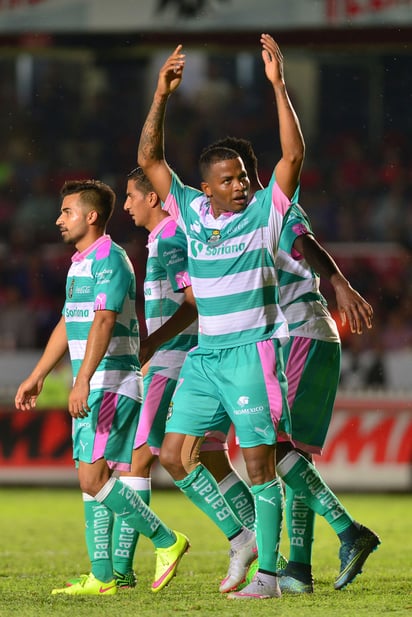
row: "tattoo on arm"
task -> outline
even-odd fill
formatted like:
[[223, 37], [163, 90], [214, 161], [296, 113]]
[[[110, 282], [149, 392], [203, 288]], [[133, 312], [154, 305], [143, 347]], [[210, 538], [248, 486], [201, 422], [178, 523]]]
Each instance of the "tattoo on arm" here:
[[139, 146], [139, 152], [145, 159], [156, 160], [160, 160], [164, 159], [164, 128], [165, 104], [153, 102], [152, 106], [150, 110], [142, 130]]

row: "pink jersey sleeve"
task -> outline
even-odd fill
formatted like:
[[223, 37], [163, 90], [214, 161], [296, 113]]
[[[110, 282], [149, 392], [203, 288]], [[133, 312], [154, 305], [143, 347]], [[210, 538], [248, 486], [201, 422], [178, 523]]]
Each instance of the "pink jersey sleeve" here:
[[274, 181], [272, 191], [272, 202], [283, 218], [291, 204], [290, 200], [281, 190], [277, 182]]
[[175, 197], [172, 193], [169, 193], [164, 203], [163, 209], [165, 210], [171, 215], [173, 219], [177, 221], [179, 217], [179, 209], [178, 204]]

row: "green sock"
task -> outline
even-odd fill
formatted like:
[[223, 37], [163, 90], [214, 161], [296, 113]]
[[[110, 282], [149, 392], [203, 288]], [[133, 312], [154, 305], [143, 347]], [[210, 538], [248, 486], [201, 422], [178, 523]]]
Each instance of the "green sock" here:
[[151, 540], [156, 548], [167, 548], [173, 545], [176, 541], [175, 535], [143, 501], [136, 491], [135, 491], [116, 478], [111, 477], [106, 483], [95, 497], [96, 501], [102, 503], [124, 520], [131, 527]]
[[253, 531], [254, 531], [255, 521], [255, 508], [253, 496], [246, 482], [234, 471], [231, 473], [218, 483], [219, 488], [233, 512], [244, 526]]
[[259, 562], [259, 570], [261, 569], [268, 573], [276, 573], [276, 567], [278, 555], [282, 521], [283, 501], [283, 491], [280, 479], [276, 478], [262, 485], [255, 485], [251, 487], [251, 491], [254, 496], [256, 513], [256, 539]]
[[294, 490], [286, 485], [286, 499], [285, 510], [290, 549], [289, 556], [290, 561], [304, 564], [311, 565], [312, 553], [312, 548], [314, 536], [315, 513], [307, 504], [303, 494]]
[[338, 499], [320, 476], [314, 465], [296, 451], [291, 451], [283, 458], [277, 466], [277, 471], [287, 485], [303, 496], [306, 501], [307, 505], [317, 513], [324, 517], [334, 530], [338, 534], [348, 528], [353, 522], [352, 518]]
[[[128, 524], [123, 518], [116, 516], [114, 522], [112, 536], [112, 543], [113, 565], [114, 570], [122, 574], [126, 574], [132, 570], [135, 552], [139, 537], [139, 532]], [[120, 476], [120, 480], [125, 484], [136, 491], [146, 505], [150, 505], [151, 491], [151, 483], [150, 478], [141, 478], [129, 476]]]
[[88, 553], [91, 564], [91, 571], [96, 578], [101, 581], [106, 582], [113, 580], [113, 566], [111, 556], [111, 539], [113, 520], [113, 513], [104, 505], [99, 503], [88, 494], [83, 493], [83, 500], [85, 520], [85, 536]]
[[175, 481], [176, 486], [201, 510], [215, 523], [228, 539], [236, 535], [242, 530], [242, 526], [239, 520], [235, 517], [226, 500], [220, 491], [217, 482], [213, 476], [203, 465], [199, 464], [195, 469], [186, 476], [183, 480]]

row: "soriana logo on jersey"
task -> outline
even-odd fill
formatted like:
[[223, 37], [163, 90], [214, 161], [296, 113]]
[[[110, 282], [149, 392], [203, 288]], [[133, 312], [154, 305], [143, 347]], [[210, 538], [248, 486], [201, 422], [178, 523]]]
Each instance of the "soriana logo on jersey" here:
[[[214, 245], [203, 244], [197, 240], [192, 240], [189, 245], [190, 249], [189, 256], [193, 258], [204, 257], [211, 257], [215, 258], [220, 256], [223, 257], [229, 257], [243, 253], [246, 248], [246, 242], [233, 242], [227, 241], [223, 243]], [[216, 239], [215, 242], [219, 242]]]

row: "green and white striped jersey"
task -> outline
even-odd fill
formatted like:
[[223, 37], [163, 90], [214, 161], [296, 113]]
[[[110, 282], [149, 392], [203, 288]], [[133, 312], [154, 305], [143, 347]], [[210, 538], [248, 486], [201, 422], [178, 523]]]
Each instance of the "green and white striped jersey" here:
[[109, 310], [118, 313], [112, 338], [105, 354], [90, 381], [90, 390], [103, 390], [123, 394], [139, 401], [142, 399], [142, 377], [138, 358], [139, 350], [139, 329], [135, 306], [136, 298], [136, 283], [133, 267], [124, 249], [112, 241], [109, 235], [104, 235], [84, 251], [73, 255], [66, 283], [66, 301], [63, 309], [73, 374], [75, 380], [84, 357], [89, 333], [96, 310]]
[[288, 335], [287, 324], [277, 302], [278, 291], [274, 261], [284, 216], [291, 201], [282, 193], [273, 175], [268, 186], [257, 192], [245, 210], [237, 213], [226, 213], [214, 219], [208, 198], [200, 191], [182, 184], [179, 178], [174, 173], [170, 191], [163, 207], [173, 216], [186, 234], [188, 247], [188, 267], [199, 315], [199, 346], [211, 349], [232, 347], [274, 338], [286, 339]]
[[288, 323], [290, 335], [334, 342], [340, 342], [338, 329], [335, 321], [328, 310], [326, 301], [320, 290], [320, 277], [309, 265], [297, 251], [292, 248], [297, 237], [303, 234], [312, 234], [311, 224], [306, 214], [298, 204], [292, 204], [284, 220], [276, 261], [278, 274], [280, 298], [280, 305]]
[[[144, 285], [146, 326], [149, 335], [165, 323], [178, 309], [184, 300], [183, 290], [191, 284], [188, 272], [187, 245], [185, 236], [172, 217], [166, 217], [150, 234], [148, 240], [148, 255]], [[151, 365], [166, 368], [181, 367], [187, 351], [197, 344], [197, 334], [198, 324], [197, 320], [183, 331], [159, 347], [151, 359]]]

